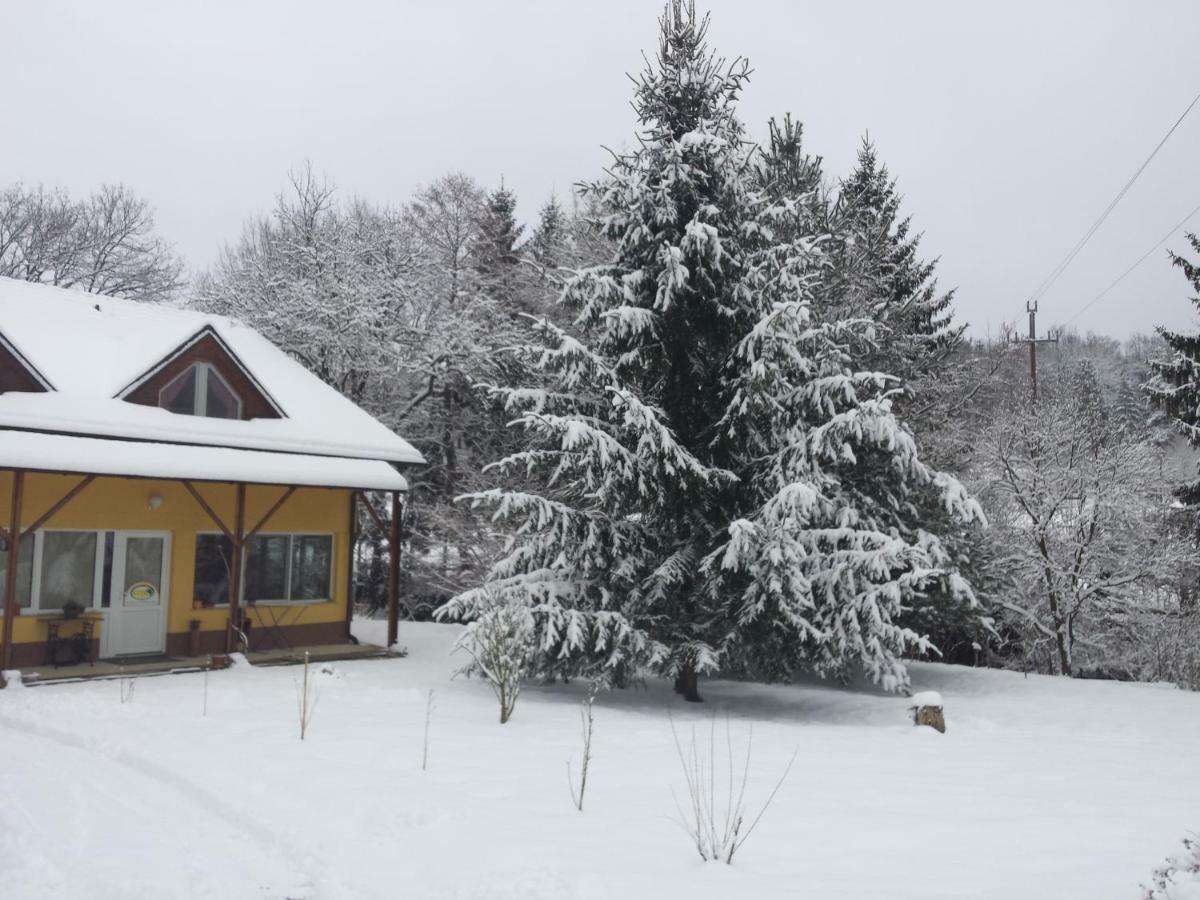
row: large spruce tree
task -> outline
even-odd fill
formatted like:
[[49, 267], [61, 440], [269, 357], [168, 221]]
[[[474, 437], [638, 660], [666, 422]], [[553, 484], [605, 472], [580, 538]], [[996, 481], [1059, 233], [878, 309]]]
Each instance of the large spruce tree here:
[[858, 665], [890, 688], [905, 683], [899, 654], [923, 639], [894, 622], [903, 605], [939, 579], [968, 599], [970, 591], [947, 570], [938, 538], [905, 518], [918, 496], [935, 495], [965, 521], [978, 513], [956, 484], [919, 463], [911, 437], [890, 412], [895, 380], [877, 371], [858, 371], [846, 347], [872, 341], [875, 326], [867, 319], [818, 323], [812, 316], [813, 290], [829, 263], [812, 173], [804, 174], [797, 131], [782, 126], [764, 158], [749, 145], [734, 110], [749, 71], [743, 60], [728, 65], [705, 47], [707, 19], [675, 0], [661, 18], [658, 56], [637, 81], [634, 104], [641, 122], [636, 151], [616, 157], [605, 180], [588, 188], [603, 233], [616, 248], [612, 263], [581, 270], [566, 286], [560, 301], [578, 311], [570, 331], [541, 319], [521, 357], [552, 387], [497, 387], [529, 444], [493, 467], [501, 487], [472, 495], [511, 530], [510, 550], [481, 587], [455, 597], [442, 614], [472, 620], [500, 604], [522, 608], [537, 642], [533, 666], [543, 674], [603, 673], [618, 682], [644, 666], [676, 677], [679, 691], [697, 700], [695, 674], [725, 668], [781, 678], [805, 666], [830, 674]]

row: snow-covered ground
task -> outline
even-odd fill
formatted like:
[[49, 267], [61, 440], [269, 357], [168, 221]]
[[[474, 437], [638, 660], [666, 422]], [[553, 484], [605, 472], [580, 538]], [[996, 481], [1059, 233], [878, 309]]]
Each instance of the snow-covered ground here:
[[[781, 688], [707, 681], [705, 706], [683, 705], [663, 683], [603, 695], [596, 701], [594, 755], [584, 812], [571, 806], [565, 764], [579, 755], [579, 685], [526, 688], [512, 722], [500, 727], [487, 685], [450, 677], [454, 626], [406, 625], [400, 635], [407, 659], [337, 663], [316, 678], [319, 697], [307, 741], [297, 740], [296, 668], [234, 668], [208, 677], [208, 715], [202, 716], [204, 676], [195, 674], [139, 679], [128, 703], [117, 681], [0, 691], [0, 897], [37, 898], [517, 898], [555, 900], [603, 898], [1004, 898], [1008, 900], [1134, 900], [1152, 871], [1200, 821], [1200, 697], [1168, 687], [1073, 681], [936, 665], [913, 666], [914, 687], [942, 694], [949, 728], [945, 735], [909, 724], [906, 699], [819, 685]], [[700, 861], [674, 816], [671, 788], [684, 785], [666, 711], [685, 736], [714, 712], [730, 715], [736, 743], [753, 723], [752, 808], [766, 794], [798, 746], [793, 773], [732, 867]], [[420, 769], [426, 693], [435, 689], [428, 772]], [[381, 623], [359, 622], [360, 637], [379, 641]]]

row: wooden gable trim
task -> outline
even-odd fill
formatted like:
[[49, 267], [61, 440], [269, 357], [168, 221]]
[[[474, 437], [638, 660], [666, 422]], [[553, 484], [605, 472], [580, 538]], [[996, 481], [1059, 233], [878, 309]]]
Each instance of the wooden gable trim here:
[[237, 357], [212, 326], [205, 326], [191, 338], [137, 379], [117, 393], [116, 397], [125, 401], [153, 407], [159, 406], [159, 393], [168, 383], [195, 363], [205, 362], [212, 366], [236, 393], [242, 402], [242, 419], [285, 418], [285, 413], [269, 393]]
[[0, 394], [10, 391], [19, 392], [48, 392], [54, 390], [53, 386], [38, 370], [4, 335], [0, 332]]

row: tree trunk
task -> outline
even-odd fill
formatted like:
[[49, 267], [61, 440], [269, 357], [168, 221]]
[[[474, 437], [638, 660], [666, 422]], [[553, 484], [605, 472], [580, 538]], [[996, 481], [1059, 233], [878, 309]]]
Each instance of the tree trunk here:
[[681, 667], [675, 679], [674, 688], [675, 692], [681, 695], [687, 702], [703, 702], [703, 698], [698, 694], [698, 674], [693, 664], [689, 663]]

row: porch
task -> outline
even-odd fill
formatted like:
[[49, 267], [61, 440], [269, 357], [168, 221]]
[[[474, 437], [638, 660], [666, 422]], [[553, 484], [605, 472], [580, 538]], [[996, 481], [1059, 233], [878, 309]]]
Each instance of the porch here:
[[[214, 668], [212, 654], [197, 656], [158, 656], [144, 659], [132, 658], [125, 660], [101, 660], [90, 665], [86, 662], [56, 667], [52, 665], [39, 665], [20, 668], [22, 683], [27, 686], [95, 680], [153, 676], [202, 671], [207, 668]], [[306, 652], [311, 663], [374, 659], [388, 659], [403, 656], [400, 651], [369, 643], [308, 646], [298, 649], [277, 649], [244, 653], [246, 660], [254, 667], [271, 667], [303, 664]]]
[[[342, 460], [305, 458], [305, 478], [280, 482], [249, 469], [245, 459], [253, 451], [228, 451], [236, 458], [221, 471], [233, 480], [185, 478], [176, 452], [157, 466], [127, 459], [112, 468], [141, 469], [141, 474], [13, 468], [0, 464], [0, 519], [0, 670], [17, 669], [42, 681], [202, 668], [209, 655], [245, 650], [256, 664], [282, 664], [308, 649], [314, 658], [359, 658], [373, 651], [347, 643], [354, 585], [354, 546], [361, 527], [381, 528], [389, 550], [400, 547], [403, 477], [393, 469], [372, 477], [349, 477]], [[388, 555], [389, 640], [393, 643], [398, 611], [398, 553]], [[365, 497], [367, 491], [388, 493], [392, 521], [384, 520]], [[52, 436], [66, 443], [92, 439]]]

